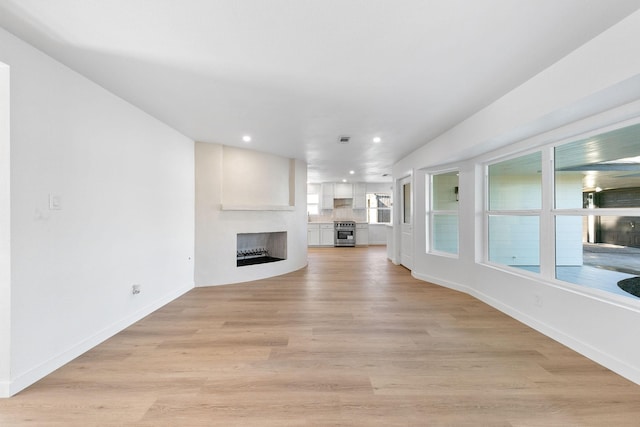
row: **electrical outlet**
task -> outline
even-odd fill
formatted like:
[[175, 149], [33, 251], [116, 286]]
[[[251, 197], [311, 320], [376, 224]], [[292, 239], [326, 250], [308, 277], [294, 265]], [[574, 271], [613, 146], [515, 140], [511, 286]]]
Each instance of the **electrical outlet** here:
[[141, 290], [141, 285], [139, 284], [133, 284], [132, 287], [132, 294], [135, 295], [140, 294]]

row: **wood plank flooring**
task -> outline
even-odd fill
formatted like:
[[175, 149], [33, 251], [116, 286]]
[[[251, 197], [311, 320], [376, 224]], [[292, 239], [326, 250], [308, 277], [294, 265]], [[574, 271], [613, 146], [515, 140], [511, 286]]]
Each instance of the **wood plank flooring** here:
[[0, 426], [486, 426], [640, 426], [640, 386], [630, 382], [467, 295], [413, 279], [407, 270], [388, 262], [384, 247], [310, 249], [308, 268], [283, 276], [250, 283], [195, 289], [117, 335], [10, 399], [0, 399]]

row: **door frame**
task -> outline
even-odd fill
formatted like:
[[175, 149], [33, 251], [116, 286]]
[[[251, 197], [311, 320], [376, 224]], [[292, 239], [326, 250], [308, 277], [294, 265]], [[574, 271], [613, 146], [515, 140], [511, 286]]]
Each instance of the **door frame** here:
[[[415, 220], [414, 191], [413, 172], [409, 174], [397, 179], [395, 187], [396, 195], [394, 199], [398, 201], [398, 209], [394, 209], [395, 217], [395, 226], [397, 230], [394, 234], [396, 243], [395, 257], [397, 265], [402, 265], [412, 271], [413, 265], [413, 255], [414, 241], [413, 228]], [[410, 183], [409, 192], [409, 200], [410, 204], [409, 219], [410, 221], [406, 226], [404, 222], [405, 214], [405, 200], [404, 185]], [[403, 253], [402, 249], [403, 243], [403, 234], [409, 234], [408, 238], [410, 241], [410, 252], [408, 259], [404, 252], [405, 262], [403, 262]]]

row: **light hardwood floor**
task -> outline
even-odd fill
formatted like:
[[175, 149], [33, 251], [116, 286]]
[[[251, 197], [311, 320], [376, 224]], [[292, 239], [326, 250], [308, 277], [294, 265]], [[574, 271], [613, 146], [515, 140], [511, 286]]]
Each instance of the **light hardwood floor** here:
[[384, 247], [310, 249], [308, 268], [287, 275], [250, 283], [195, 289], [9, 399], [0, 399], [0, 426], [468, 426], [640, 426], [640, 386], [630, 382], [467, 295], [413, 279], [407, 270], [387, 261]]

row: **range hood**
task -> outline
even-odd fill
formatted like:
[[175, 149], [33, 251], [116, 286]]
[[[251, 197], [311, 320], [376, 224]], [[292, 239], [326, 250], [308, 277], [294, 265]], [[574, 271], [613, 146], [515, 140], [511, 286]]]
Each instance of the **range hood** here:
[[353, 206], [353, 199], [351, 198], [334, 198], [333, 202], [334, 208], [334, 209], [341, 208], [352, 208]]

